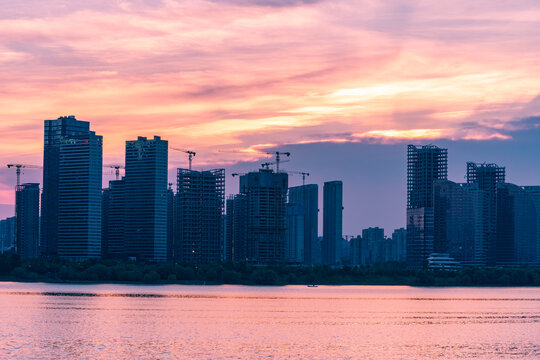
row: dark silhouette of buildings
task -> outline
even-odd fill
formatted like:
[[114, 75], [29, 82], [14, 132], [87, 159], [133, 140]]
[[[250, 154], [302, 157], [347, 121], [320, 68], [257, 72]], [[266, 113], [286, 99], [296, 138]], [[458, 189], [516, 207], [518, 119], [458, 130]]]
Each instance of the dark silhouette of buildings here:
[[301, 262], [305, 264], [314, 264], [320, 261], [320, 256], [317, 256], [318, 228], [318, 185], [314, 184], [308, 184], [289, 188], [289, 215], [288, 224], [288, 244], [296, 243], [297, 245], [293, 247], [297, 255], [295, 261]]
[[109, 181], [109, 188], [103, 190], [103, 230], [102, 234], [103, 240], [102, 245], [103, 257], [110, 258], [121, 259], [126, 257], [125, 237], [126, 227], [126, 214], [127, 210], [126, 203], [126, 183], [124, 178], [120, 180], [113, 180]]
[[427, 257], [433, 252], [434, 232], [433, 191], [433, 180], [447, 179], [447, 150], [433, 145], [420, 146], [408, 145], [407, 184], [407, 263], [409, 267], [418, 268], [424, 267]]
[[433, 252], [439, 254], [447, 254], [453, 259], [458, 261], [462, 264], [479, 266], [485, 265], [487, 249], [482, 230], [485, 216], [484, 200], [483, 192], [479, 190], [477, 184], [459, 184], [446, 180], [434, 180], [434, 241]]
[[496, 255], [496, 265], [501, 266], [511, 266], [536, 265], [538, 260], [536, 235], [536, 223], [537, 217], [535, 204], [532, 198], [527, 191], [516, 185], [507, 183], [497, 183], [497, 231], [495, 251]]
[[[238, 244], [245, 244], [245, 258], [247, 262], [255, 264], [263, 264], [268, 265], [281, 263], [285, 261], [286, 213], [286, 205], [288, 185], [288, 173], [275, 173], [269, 169], [261, 169], [257, 172], [251, 172], [240, 177], [240, 194], [245, 195], [246, 207], [246, 241], [239, 239]], [[233, 251], [238, 252], [234, 256], [243, 256], [243, 249], [236, 251], [233, 243]]]
[[58, 254], [61, 257], [80, 260], [88, 258], [99, 258], [101, 254], [101, 210], [102, 200], [101, 196], [102, 168], [102, 136], [96, 136], [94, 132], [90, 132], [86, 135], [82, 135], [65, 140], [60, 147], [60, 161], [58, 181]]
[[163, 262], [167, 260], [167, 184], [168, 156], [168, 141], [162, 140], [159, 136], [155, 136], [152, 140], [145, 137], [140, 137], [136, 140], [126, 142], [125, 167], [126, 209], [125, 247], [128, 257], [146, 261]]
[[41, 243], [42, 251], [45, 256], [54, 256], [58, 255], [58, 245], [59, 231], [58, 227], [59, 203], [59, 192], [60, 182], [59, 175], [61, 168], [60, 164], [61, 150], [61, 145], [71, 139], [75, 139], [79, 136], [87, 136], [90, 131], [88, 122], [78, 120], [73, 116], [60, 117], [56, 120], [45, 120], [44, 125], [44, 149], [43, 172], [43, 189], [41, 209], [42, 213], [41, 220]]
[[540, 186], [524, 186], [523, 188], [529, 195], [535, 206], [536, 216], [536, 256], [537, 254], [536, 266], [540, 266]]
[[204, 264], [222, 261], [223, 241], [224, 232], [222, 219], [224, 210], [225, 182], [225, 169], [219, 169], [204, 171], [199, 171], [184, 169], [177, 169], [177, 216], [177, 252], [181, 261], [185, 263], [196, 264]]
[[15, 230], [16, 244], [16, 251], [19, 256], [23, 258], [35, 258], [39, 257], [39, 204], [40, 193], [39, 184], [35, 183], [25, 183], [17, 187], [16, 192], [16, 226]]
[[323, 229], [322, 252], [322, 261], [326, 264], [336, 264], [340, 262], [341, 258], [340, 249], [341, 249], [342, 233], [343, 192], [343, 183], [339, 181], [324, 182], [323, 193]]
[[16, 218], [14, 215], [13, 217], [9, 217], [0, 221], [0, 253], [9, 252], [14, 251], [15, 247], [15, 230]]
[[468, 184], [476, 184], [481, 193], [480, 197], [482, 213], [478, 220], [479, 232], [478, 236], [481, 237], [484, 244], [485, 261], [479, 263], [485, 265], [495, 265], [496, 261], [496, 252], [497, 222], [497, 184], [501, 183], [505, 183], [505, 167], [501, 167], [495, 164], [491, 164], [468, 162], [466, 178]]
[[226, 260], [237, 262], [246, 262], [247, 260], [247, 207], [247, 198], [246, 194], [236, 194], [234, 195], [230, 195], [226, 201], [226, 235], [225, 248], [224, 252]]

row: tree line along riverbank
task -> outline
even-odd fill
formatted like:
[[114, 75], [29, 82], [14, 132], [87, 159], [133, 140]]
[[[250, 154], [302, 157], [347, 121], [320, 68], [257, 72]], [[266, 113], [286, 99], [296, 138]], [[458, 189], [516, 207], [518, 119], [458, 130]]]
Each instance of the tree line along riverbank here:
[[21, 259], [16, 255], [2, 254], [0, 258], [0, 280], [7, 281], [79, 282], [131, 283], [152, 284], [231, 284], [254, 285], [322, 284], [335, 285], [402, 285], [425, 286], [540, 286], [540, 268], [466, 268], [456, 271], [411, 270], [398, 263], [393, 263], [370, 267], [331, 267], [323, 265], [307, 266], [285, 266], [263, 267], [232, 263], [218, 263], [199, 266], [184, 264], [159, 264], [110, 260], [88, 260], [79, 262], [57, 259]]

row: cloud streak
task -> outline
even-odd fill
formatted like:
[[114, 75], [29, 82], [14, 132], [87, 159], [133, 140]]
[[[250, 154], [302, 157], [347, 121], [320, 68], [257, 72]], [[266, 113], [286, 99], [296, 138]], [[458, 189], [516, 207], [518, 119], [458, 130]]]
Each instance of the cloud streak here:
[[[537, 45], [540, 7], [535, 1], [498, 2], [486, 1], [458, 1], [442, 4], [424, 0], [383, 2], [370, 0], [360, 2], [320, 0], [140, 1], [49, 1], [23, 0], [0, 5], [0, 128], [4, 138], [0, 145], [0, 161], [41, 162], [43, 120], [69, 114], [92, 122], [92, 128], [105, 137], [105, 161], [116, 162], [123, 158], [124, 141], [140, 135], [161, 135], [177, 147], [197, 148], [199, 162], [206, 163], [239, 159], [219, 155], [218, 149], [251, 148], [261, 145], [324, 142], [394, 142], [431, 139], [508, 140], [514, 130], [536, 125], [520, 120], [539, 115], [538, 82], [540, 51]], [[0, 202], [13, 201], [2, 197]]]

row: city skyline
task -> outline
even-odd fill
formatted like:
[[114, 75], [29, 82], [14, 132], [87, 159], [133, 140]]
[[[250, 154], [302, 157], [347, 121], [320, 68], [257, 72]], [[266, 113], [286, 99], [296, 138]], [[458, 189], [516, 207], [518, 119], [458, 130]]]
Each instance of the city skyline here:
[[[0, 111], [1, 123], [0, 163], [41, 164], [41, 120], [71, 114], [92, 123], [97, 133], [104, 135], [104, 164], [121, 162], [125, 139], [157, 135], [169, 140], [172, 146], [197, 150], [193, 169], [225, 168], [227, 172], [254, 170], [258, 167], [253, 153], [236, 154], [217, 151], [230, 149], [279, 148], [294, 152], [288, 168], [312, 173], [308, 181], [317, 184], [336, 179], [344, 180], [350, 196], [345, 200], [344, 234], [357, 235], [363, 227], [378, 226], [390, 229], [405, 225], [402, 156], [401, 148], [408, 143], [433, 143], [449, 148], [449, 180], [461, 181], [465, 161], [497, 163], [508, 167], [508, 182], [534, 186], [540, 178], [540, 171], [527, 165], [537, 163], [540, 106], [536, 77], [539, 62], [535, 36], [540, 5], [531, 1], [516, 1], [510, 6], [485, 1], [433, 4], [423, 1], [384, 3], [373, 2], [265, 0], [193, 1], [136, 1], [132, 3], [36, 1], [4, 3], [0, 24], [0, 62], [2, 66]], [[13, 172], [0, 167], [0, 213], [5, 217], [14, 213]], [[174, 169], [187, 166], [187, 159], [177, 153], [170, 161], [169, 180], [175, 179]], [[24, 174], [26, 182], [39, 182], [39, 170], [29, 170]], [[396, 164], [395, 171], [381, 171], [380, 164], [390, 161]], [[237, 186], [229, 177], [226, 193], [231, 194]], [[299, 178], [291, 176], [291, 185], [301, 185]], [[376, 202], [371, 208], [357, 205]], [[372, 194], [386, 194], [378, 200]]]

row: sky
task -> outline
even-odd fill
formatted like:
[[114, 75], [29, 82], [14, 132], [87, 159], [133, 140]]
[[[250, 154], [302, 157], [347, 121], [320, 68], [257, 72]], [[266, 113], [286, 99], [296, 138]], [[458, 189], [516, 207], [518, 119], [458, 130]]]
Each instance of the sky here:
[[[173, 147], [195, 150], [194, 169], [225, 167], [228, 172], [255, 170], [267, 158], [258, 151], [281, 150], [293, 153], [283, 168], [311, 173], [308, 181], [322, 185], [323, 181], [344, 180], [344, 234], [355, 235], [367, 226], [383, 226], [388, 232], [405, 224], [405, 190], [406, 144], [435, 144], [449, 148], [449, 179], [462, 182], [466, 161], [494, 162], [507, 167], [508, 180], [523, 185], [540, 184], [539, 160], [540, 148], [540, 45], [540, 2], [533, 0], [424, 1], [262, 0], [179, 1], [167, 0], [46, 0], [3, 0], [0, 4], [0, 216], [4, 217], [13, 212], [15, 173], [3, 164], [16, 163], [42, 165], [43, 120], [70, 114], [91, 122], [91, 128], [104, 137], [104, 164], [123, 162], [125, 141], [140, 136], [162, 135]], [[187, 167], [186, 154], [171, 151], [169, 164], [172, 181], [175, 167]], [[23, 180], [41, 182], [40, 169], [24, 171]], [[237, 192], [237, 180], [227, 177], [227, 193]], [[299, 175], [291, 175], [292, 185], [302, 184]], [[105, 182], [113, 176], [104, 168]]]

